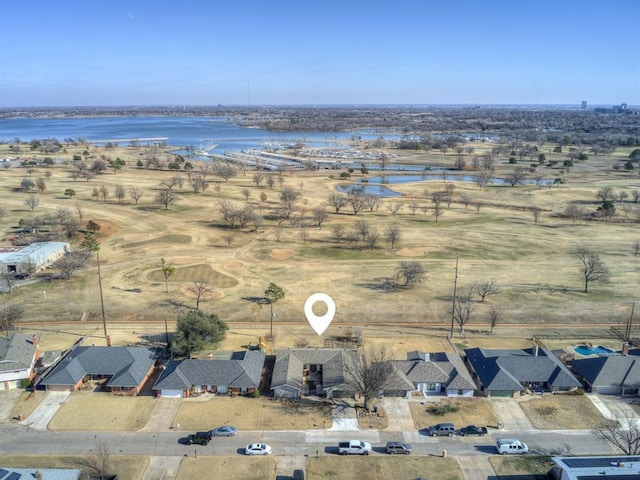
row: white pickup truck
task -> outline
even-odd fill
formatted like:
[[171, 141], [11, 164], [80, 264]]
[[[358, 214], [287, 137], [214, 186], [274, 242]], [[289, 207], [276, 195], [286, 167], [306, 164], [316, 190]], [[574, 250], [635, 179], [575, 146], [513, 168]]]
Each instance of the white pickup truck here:
[[362, 441], [358, 440], [351, 440], [347, 442], [339, 442], [338, 447], [338, 453], [344, 455], [369, 455], [372, 449], [371, 445], [367, 442]]

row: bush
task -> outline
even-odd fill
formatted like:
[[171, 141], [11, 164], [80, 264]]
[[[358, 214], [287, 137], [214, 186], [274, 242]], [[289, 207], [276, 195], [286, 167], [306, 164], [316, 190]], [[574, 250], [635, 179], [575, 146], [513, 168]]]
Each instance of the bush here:
[[432, 414], [437, 416], [441, 416], [445, 415], [449, 413], [456, 413], [459, 409], [458, 407], [448, 403], [443, 402], [439, 404], [432, 407], [428, 409], [428, 412]]
[[254, 390], [254, 391], [248, 393], [246, 396], [250, 398], [258, 398], [260, 397], [260, 393], [258, 390]]

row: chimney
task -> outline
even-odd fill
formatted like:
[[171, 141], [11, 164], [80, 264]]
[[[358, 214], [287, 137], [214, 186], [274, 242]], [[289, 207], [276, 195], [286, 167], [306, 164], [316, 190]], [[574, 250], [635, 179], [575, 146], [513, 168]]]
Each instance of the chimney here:
[[623, 345], [622, 350], [622, 354], [623, 356], [627, 356], [629, 352], [630, 344], [627, 342], [626, 341]]
[[539, 356], [539, 347], [540, 346], [536, 345], [535, 344], [533, 352], [534, 356]]
[[34, 346], [38, 346], [38, 337], [37, 335], [33, 335], [31, 341]]
[[42, 473], [38, 470], [37, 469], [34, 475], [36, 480], [42, 480], [43, 478], [43, 477]]
[[430, 361], [430, 354], [425, 352], [423, 352], [423, 360], [427, 362]]
[[107, 335], [106, 338], [106, 342], [107, 346], [111, 347], [111, 339], [110, 335]]

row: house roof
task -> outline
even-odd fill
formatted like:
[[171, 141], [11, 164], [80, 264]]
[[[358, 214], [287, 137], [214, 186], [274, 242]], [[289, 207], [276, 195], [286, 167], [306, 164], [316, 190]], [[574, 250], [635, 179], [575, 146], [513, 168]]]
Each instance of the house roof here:
[[189, 359], [170, 362], [153, 387], [154, 390], [187, 390], [196, 385], [217, 385], [235, 388], [259, 388], [265, 357], [265, 353], [257, 351], [242, 351], [240, 352], [216, 352], [216, 358], [208, 360]]
[[40, 383], [44, 385], [75, 385], [86, 375], [101, 375], [111, 377], [107, 384], [108, 387], [122, 387], [126, 388], [138, 386], [144, 379], [160, 354], [158, 350], [143, 347], [85, 346], [77, 346], [63, 357], [48, 375]]
[[82, 477], [82, 469], [60, 469], [38, 468], [23, 468], [1, 467], [0, 465], [0, 480], [33, 480], [37, 478], [37, 472], [41, 475], [41, 480], [76, 480]]
[[529, 349], [515, 350], [488, 350], [480, 348], [465, 349], [467, 358], [486, 390], [502, 390], [521, 391], [525, 389], [521, 384], [542, 382], [554, 387], [568, 388], [582, 385], [551, 351], [542, 347]]
[[576, 374], [580, 375], [593, 387], [599, 388], [606, 387], [640, 388], [640, 357], [633, 355], [608, 355], [597, 357], [573, 360], [571, 367]]
[[17, 333], [7, 336], [0, 337], [0, 373], [28, 369], [31, 367], [37, 347], [33, 342], [33, 337], [27, 336]]
[[441, 352], [436, 353], [408, 352], [406, 361], [393, 361], [394, 365], [403, 372], [407, 379], [414, 385], [418, 383], [439, 383], [444, 385], [448, 389], [456, 389], [463, 390], [476, 389], [475, 383], [459, 355], [453, 353]]
[[278, 350], [272, 376], [271, 389], [283, 386], [293, 387], [299, 390], [302, 386], [303, 365], [322, 365], [322, 386], [324, 390], [334, 389], [338, 387], [347, 387], [350, 383], [348, 379], [349, 369], [353, 369], [358, 362], [355, 350], [345, 349], [315, 348], [303, 348], [299, 349], [284, 349]]

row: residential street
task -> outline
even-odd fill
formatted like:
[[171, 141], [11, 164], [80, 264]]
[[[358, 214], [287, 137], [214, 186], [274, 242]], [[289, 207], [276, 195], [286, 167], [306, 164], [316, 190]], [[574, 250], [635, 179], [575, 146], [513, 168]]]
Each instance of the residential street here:
[[[148, 425], [140, 431], [124, 433], [50, 432], [42, 428], [62, 402], [58, 396], [50, 395], [31, 416], [19, 425], [6, 418], [0, 426], [0, 450], [5, 454], [19, 454], [27, 451], [31, 454], [56, 455], [91, 454], [97, 441], [105, 442], [114, 454], [146, 455], [152, 458], [144, 480], [167, 480], [174, 478], [183, 456], [220, 455], [239, 455], [246, 444], [259, 441], [271, 445], [283, 475], [302, 464], [305, 457], [320, 455], [335, 455], [335, 448], [338, 442], [356, 438], [370, 442], [374, 448], [373, 455], [386, 455], [383, 448], [387, 441], [404, 441], [413, 443], [415, 455], [442, 455], [444, 450], [458, 460], [467, 480], [485, 480], [494, 474], [488, 462], [489, 455], [494, 455], [496, 438], [513, 436], [525, 441], [534, 453], [558, 453], [580, 455], [617, 453], [605, 442], [595, 437], [591, 430], [543, 431], [533, 429], [516, 400], [510, 399], [491, 400], [503, 426], [500, 430], [492, 427], [485, 437], [427, 437], [414, 428], [406, 399], [387, 398], [382, 401], [389, 416], [389, 428], [383, 431], [371, 430], [366, 431], [358, 429], [355, 410], [349, 402], [337, 402], [334, 411], [334, 425], [325, 430], [289, 431], [241, 431], [235, 437], [214, 439], [208, 446], [188, 446], [180, 441], [188, 433], [171, 430], [172, 421], [179, 402], [171, 399], [159, 402]], [[612, 418], [619, 413], [628, 419], [629, 411], [624, 401], [611, 396], [594, 396], [601, 410], [606, 409], [606, 415]], [[12, 398], [11, 394], [1, 393], [3, 400]]]

